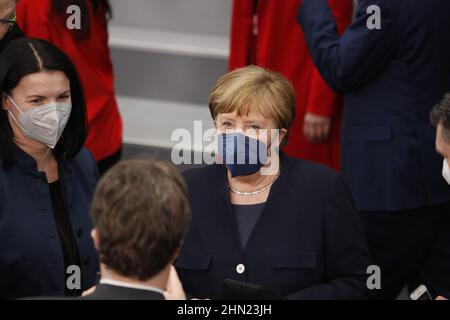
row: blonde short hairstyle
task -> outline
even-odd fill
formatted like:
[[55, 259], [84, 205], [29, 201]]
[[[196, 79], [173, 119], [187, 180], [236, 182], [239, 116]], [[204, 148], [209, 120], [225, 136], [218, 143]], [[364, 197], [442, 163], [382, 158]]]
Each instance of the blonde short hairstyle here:
[[[274, 121], [278, 129], [283, 129], [289, 130], [295, 118], [295, 93], [293, 88], [289, 81], [281, 75], [272, 71], [256, 66], [247, 66], [227, 73], [218, 80], [210, 94], [209, 99], [209, 107], [213, 120], [216, 120], [219, 114], [226, 113], [231, 113], [237, 111], [239, 116], [247, 114], [253, 108], [263, 116]], [[288, 133], [280, 143], [280, 148], [282, 148], [287, 144]]]

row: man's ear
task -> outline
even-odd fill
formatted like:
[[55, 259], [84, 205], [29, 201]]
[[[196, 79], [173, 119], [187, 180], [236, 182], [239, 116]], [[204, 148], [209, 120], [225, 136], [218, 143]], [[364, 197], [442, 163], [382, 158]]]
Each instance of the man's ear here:
[[100, 241], [98, 233], [96, 228], [93, 228], [91, 232], [91, 236], [93, 240], [94, 246], [97, 249], [95, 250], [99, 250], [100, 245]]

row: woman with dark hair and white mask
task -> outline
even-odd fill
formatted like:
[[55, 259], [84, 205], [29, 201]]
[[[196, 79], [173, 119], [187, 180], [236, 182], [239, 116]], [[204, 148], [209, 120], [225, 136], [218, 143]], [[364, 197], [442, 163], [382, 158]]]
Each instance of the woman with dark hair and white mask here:
[[[69, 56], [79, 73], [81, 83], [86, 99], [89, 132], [85, 144], [86, 148], [90, 150], [97, 161], [100, 176], [121, 159], [122, 147], [122, 122], [115, 96], [113, 67], [108, 46], [108, 22], [112, 15], [112, 8], [108, 0], [21, 0], [17, 5], [17, 23], [26, 36], [45, 40], [55, 45]], [[75, 6], [79, 8], [80, 28], [73, 29], [67, 28], [67, 24], [74, 15], [68, 15], [67, 10]]]
[[68, 57], [54, 46], [43, 40], [20, 38], [10, 43], [0, 58], [0, 91], [1, 95], [0, 118], [0, 298], [15, 298], [35, 296], [77, 296], [85, 289], [94, 285], [98, 266], [98, 259], [89, 232], [92, 227], [89, 215], [89, 207], [97, 179], [97, 167], [93, 156], [83, 147], [86, 137], [86, 114], [84, 98], [74, 66]]

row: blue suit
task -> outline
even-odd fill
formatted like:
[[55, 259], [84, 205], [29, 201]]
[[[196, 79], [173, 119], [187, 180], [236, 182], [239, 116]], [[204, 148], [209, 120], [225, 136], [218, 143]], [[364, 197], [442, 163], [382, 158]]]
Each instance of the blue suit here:
[[435, 130], [429, 123], [429, 111], [450, 89], [450, 0], [360, 0], [355, 21], [341, 37], [337, 33], [335, 23], [327, 4], [327, 0], [305, 0], [299, 10], [298, 20], [303, 28], [308, 45], [316, 66], [328, 84], [337, 91], [345, 94], [345, 104], [342, 128], [342, 171], [347, 179], [354, 198], [366, 228], [369, 246], [375, 263], [382, 268], [382, 291], [374, 293], [376, 297], [387, 299], [395, 298], [405, 283], [412, 289], [424, 283], [432, 294], [450, 295], [450, 279], [447, 274], [450, 269], [450, 237], [449, 230], [450, 189], [441, 176], [442, 159], [435, 151]]
[[251, 234], [246, 246], [242, 249], [237, 223], [230, 203], [226, 167], [218, 164], [190, 170], [184, 173], [189, 191], [189, 198], [192, 210], [192, 222], [176, 263], [180, 278], [187, 293], [197, 298], [224, 299], [223, 281], [227, 279], [261, 285], [265, 292], [264, 298], [284, 299], [365, 299], [367, 294], [366, 271], [371, 263], [363, 230], [348, 189], [341, 176], [326, 167], [282, 155], [280, 176], [272, 186], [264, 209]]
[[[8, 170], [0, 168], [0, 298], [15, 298], [37, 296], [60, 296], [65, 294], [65, 277], [64, 258], [56, 224], [54, 219], [49, 187], [44, 173], [38, 173], [35, 160], [16, 146], [15, 149], [15, 165]], [[73, 160], [60, 160], [59, 165], [59, 173], [68, 201], [68, 207], [71, 223], [77, 243], [80, 256], [81, 270], [81, 284], [83, 291], [94, 285], [98, 269], [98, 257], [90, 236], [92, 226], [89, 215], [89, 208], [97, 180], [97, 170], [96, 163], [92, 155], [87, 150], [83, 148]]]
[[[360, 0], [356, 20], [341, 37], [337, 33], [334, 19], [325, 0], [305, 0], [299, 11], [298, 19], [304, 30], [306, 39], [316, 66], [328, 84], [337, 91], [345, 94], [345, 103], [342, 138], [342, 171], [347, 179], [358, 209], [362, 211], [399, 211], [441, 204], [450, 200], [450, 189], [441, 176], [442, 159], [434, 150], [435, 131], [429, 124], [429, 111], [450, 88], [450, 0]], [[381, 29], [369, 30], [367, 23], [370, 16], [365, 10], [371, 5], [377, 5], [381, 10]]]

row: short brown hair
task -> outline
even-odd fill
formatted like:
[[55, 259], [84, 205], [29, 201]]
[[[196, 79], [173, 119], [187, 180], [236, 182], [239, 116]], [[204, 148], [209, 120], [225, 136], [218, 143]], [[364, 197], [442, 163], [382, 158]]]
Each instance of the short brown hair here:
[[444, 130], [446, 138], [450, 141], [450, 93], [447, 93], [438, 104], [434, 106], [430, 113], [430, 119], [432, 124], [436, 127], [441, 124]]
[[[285, 128], [289, 131], [295, 118], [295, 92], [290, 82], [280, 74], [257, 66], [248, 66], [246, 67], [237, 69], [226, 74], [218, 80], [209, 97], [209, 107], [212, 118], [216, 120], [218, 115], [222, 113], [230, 113], [237, 110], [238, 115], [248, 113], [250, 108], [256, 108], [263, 116], [273, 119], [279, 130]], [[286, 137], [280, 144], [280, 148], [284, 147], [287, 142], [287, 134]]]
[[92, 217], [99, 236], [99, 247], [100, 261], [113, 270], [121, 275], [134, 278], [143, 281], [155, 276], [171, 262], [184, 239], [191, 216], [186, 185], [181, 175], [173, 165], [159, 161], [137, 160], [130, 160], [121, 162], [108, 171], [100, 181], [95, 193], [91, 210]]

